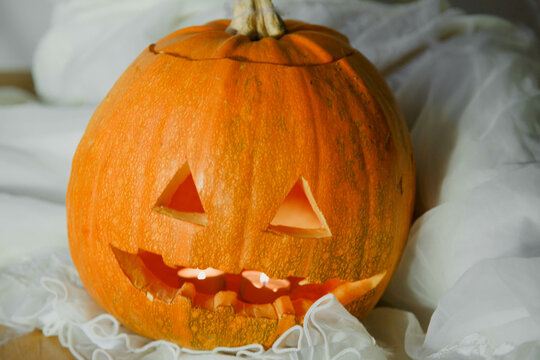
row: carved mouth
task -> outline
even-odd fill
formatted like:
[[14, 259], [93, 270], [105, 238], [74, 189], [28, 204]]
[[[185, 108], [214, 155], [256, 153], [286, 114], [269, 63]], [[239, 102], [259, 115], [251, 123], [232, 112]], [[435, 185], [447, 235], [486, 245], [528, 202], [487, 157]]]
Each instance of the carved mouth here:
[[286, 278], [290, 283], [290, 290], [288, 294], [279, 297], [270, 303], [253, 303], [241, 298], [240, 292], [241, 280], [241, 274], [235, 274], [225, 273], [225, 288], [215, 293], [206, 293], [197, 291], [193, 283], [183, 280], [178, 276], [178, 272], [182, 267], [170, 267], [164, 263], [161, 255], [141, 250], [136, 254], [132, 254], [111, 246], [112, 249], [121, 268], [134, 287], [146, 293], [147, 298], [151, 301], [161, 301], [169, 303], [176, 301], [178, 297], [185, 297], [191, 300], [192, 306], [210, 311], [213, 311], [222, 306], [231, 306], [237, 315], [274, 319], [278, 319], [284, 314], [291, 314], [295, 316], [298, 323], [302, 323], [304, 315], [312, 304], [321, 297], [332, 292], [340, 302], [344, 305], [359, 299], [377, 286], [386, 275], [386, 270], [369, 278], [351, 282], [343, 281], [335, 278], [329, 279], [320, 284], [306, 284], [303, 278], [293, 277]]

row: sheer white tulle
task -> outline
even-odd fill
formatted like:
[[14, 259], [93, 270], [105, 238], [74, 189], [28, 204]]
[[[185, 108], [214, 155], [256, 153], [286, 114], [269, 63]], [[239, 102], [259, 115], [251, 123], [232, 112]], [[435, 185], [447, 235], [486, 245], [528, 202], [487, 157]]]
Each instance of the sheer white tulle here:
[[95, 304], [82, 287], [69, 258], [63, 202], [73, 151], [95, 106], [122, 71], [145, 46], [177, 28], [231, 15], [230, 7], [222, 1], [126, 0], [107, 2], [92, 0], [59, 2], [49, 31], [44, 35], [34, 60], [34, 74], [40, 96], [51, 104], [46, 105], [26, 93], [0, 87], [0, 270], [0, 325], [0, 343], [36, 328], [56, 337], [80, 359], [146, 359], [211, 358], [232, 356], [302, 359], [350, 358], [363, 359], [464, 359], [531, 360], [540, 358], [540, 49], [532, 33], [493, 16], [468, 16], [439, 0], [420, 0], [392, 6], [368, 1], [275, 1], [285, 18], [294, 18], [332, 26], [348, 35], [353, 45], [371, 59], [390, 83], [403, 110], [411, 132], [417, 167], [417, 193], [416, 216], [400, 266], [382, 300], [390, 307], [377, 307], [361, 325], [331, 297], [324, 298], [311, 308], [304, 327], [291, 328], [267, 353], [256, 345], [209, 354], [194, 353], [163, 341], [150, 341], [127, 330]]
[[[235, 348], [217, 348], [212, 351], [195, 351], [180, 348], [176, 345], [165, 341], [152, 341], [137, 335], [120, 325], [116, 319], [102, 310], [91, 298], [84, 288], [66, 250], [59, 250], [34, 256], [31, 260], [6, 267], [0, 274], [0, 290], [3, 295], [0, 299], [0, 322], [13, 330], [11, 336], [40, 328], [45, 336], [58, 336], [60, 343], [67, 348], [79, 359], [176, 359], [181, 355], [185, 356], [206, 355], [229, 357], [228, 354], [257, 359], [287, 359], [291, 354], [300, 359], [340, 359], [353, 358], [386, 359], [386, 353], [375, 342], [361, 323], [354, 317], [330, 294], [318, 300], [306, 313], [304, 325], [291, 327], [275, 342], [271, 349], [265, 351], [261, 345], [256, 344]], [[4, 341], [8, 339], [8, 334], [4, 334]]]

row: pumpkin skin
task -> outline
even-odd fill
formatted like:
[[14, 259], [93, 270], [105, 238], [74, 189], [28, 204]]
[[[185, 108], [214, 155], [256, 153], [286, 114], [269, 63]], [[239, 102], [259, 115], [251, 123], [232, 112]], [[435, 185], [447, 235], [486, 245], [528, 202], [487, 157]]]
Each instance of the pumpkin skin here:
[[[168, 267], [215, 268], [235, 275], [246, 269], [260, 270], [272, 278], [300, 277], [317, 284], [333, 278], [353, 282], [385, 272], [386, 276], [364, 296], [346, 305], [350, 312], [360, 318], [366, 316], [383, 293], [397, 265], [408, 235], [414, 200], [414, 161], [406, 125], [388, 86], [372, 64], [350, 46], [345, 36], [329, 28], [286, 20], [288, 32], [279, 39], [267, 38], [252, 42], [245, 36], [226, 33], [229, 20], [220, 20], [201, 26], [179, 30], [144, 50], [120, 78], [96, 110], [74, 155], [66, 202], [70, 251], [83, 283], [96, 302], [131, 329], [150, 338], [165, 339], [193, 349], [209, 349], [219, 346], [238, 346], [256, 342], [268, 347], [282, 332], [303, 319], [289, 312], [265, 317], [224, 305], [213, 310], [195, 305], [189, 296], [180, 295], [165, 300], [133, 285], [112, 249], [131, 254], [145, 251], [160, 255]], [[288, 193], [299, 179], [305, 180], [332, 235], [320, 237], [299, 236], [269, 230], [269, 224]], [[204, 226], [161, 213], [154, 208], [172, 179], [187, 162], [208, 221]]]

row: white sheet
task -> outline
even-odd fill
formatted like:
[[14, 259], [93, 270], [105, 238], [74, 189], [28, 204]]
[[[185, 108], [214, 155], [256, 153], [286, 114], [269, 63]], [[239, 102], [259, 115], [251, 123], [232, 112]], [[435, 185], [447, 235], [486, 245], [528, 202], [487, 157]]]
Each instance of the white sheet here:
[[[394, 308], [378, 308], [363, 322], [378, 344], [392, 351], [397, 359], [540, 359], [540, 62], [539, 48], [532, 34], [495, 17], [466, 16], [441, 1], [427, 0], [392, 6], [368, 2], [276, 1], [285, 16], [326, 24], [346, 33], [353, 44], [371, 59], [391, 83], [410, 127], [417, 163], [417, 215], [402, 262], [383, 300]], [[20, 103], [0, 107], [0, 246], [0, 263], [19, 267], [17, 277], [9, 269], [0, 270], [0, 322], [22, 330], [47, 325], [47, 334], [58, 335], [72, 325], [74, 330], [64, 344], [87, 346], [84, 357], [104, 358], [104, 350], [121, 359], [130, 353], [123, 336], [95, 338], [92, 331], [105, 331], [116, 324], [109, 317], [103, 328], [96, 328], [98, 310], [79, 305], [86, 292], [76, 286], [78, 281], [68, 260], [62, 202], [69, 173], [70, 158], [94, 105], [69, 107], [58, 104], [96, 104], [133, 57], [147, 44], [178, 27], [226, 16], [230, 10], [220, 1], [201, 2], [169, 0], [105, 2], [92, 0], [66, 3], [58, 5], [53, 25], [42, 40], [33, 67], [40, 94], [55, 105], [43, 105], [4, 88], [0, 93], [0, 103]], [[18, 253], [35, 262], [51, 247], [59, 247], [56, 275], [54, 282], [24, 281], [32, 273], [14, 262]], [[323, 331], [334, 355], [356, 344], [369, 344], [371, 337], [353, 320], [352, 327], [336, 326]], [[58, 280], [71, 289], [62, 308], [48, 306], [45, 321], [31, 311], [50, 304], [58, 292], [50, 292]], [[150, 355], [143, 351], [138, 358], [152, 358], [158, 355], [174, 358], [180, 354], [173, 345], [159, 341]], [[4, 309], [25, 294], [34, 294], [44, 302], [30, 302], [17, 313]], [[325, 356], [325, 352], [302, 344], [298, 357]], [[348, 319], [339, 309], [331, 308], [325, 324]], [[360, 358], [355, 351], [341, 355]], [[136, 340], [135, 347], [146, 341]]]

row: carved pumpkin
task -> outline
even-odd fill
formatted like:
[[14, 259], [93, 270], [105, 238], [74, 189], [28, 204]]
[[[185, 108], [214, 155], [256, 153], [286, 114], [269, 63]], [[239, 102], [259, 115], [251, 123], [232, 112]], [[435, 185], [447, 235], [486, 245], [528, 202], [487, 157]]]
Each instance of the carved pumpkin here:
[[[144, 336], [169, 340], [189, 348], [208, 349], [218, 346], [237, 346], [255, 342], [268, 346], [289, 327], [301, 322], [306, 311], [316, 299], [331, 291], [355, 315], [361, 318], [373, 308], [395, 269], [407, 237], [412, 210], [414, 186], [413, 157], [406, 126], [389, 88], [373, 66], [357, 51], [350, 47], [345, 36], [329, 28], [286, 20], [286, 33], [273, 33], [274, 24], [240, 17], [244, 24], [257, 23], [257, 28], [226, 30], [230, 22], [222, 20], [177, 31], [147, 48], [129, 67], [96, 110], [74, 156], [67, 198], [68, 230], [72, 256], [83, 283], [95, 300], [124, 324]], [[247, 300], [239, 295], [242, 270], [257, 270], [274, 279], [287, 279], [291, 285], [287, 294], [266, 302]], [[213, 267], [227, 274], [219, 291], [199, 291], [191, 282], [178, 279], [180, 269]], [[275, 37], [267, 37], [256, 29], [264, 28]], [[275, 14], [272, 22], [283, 25]]]

